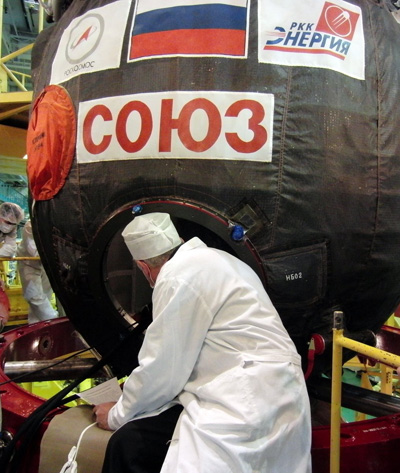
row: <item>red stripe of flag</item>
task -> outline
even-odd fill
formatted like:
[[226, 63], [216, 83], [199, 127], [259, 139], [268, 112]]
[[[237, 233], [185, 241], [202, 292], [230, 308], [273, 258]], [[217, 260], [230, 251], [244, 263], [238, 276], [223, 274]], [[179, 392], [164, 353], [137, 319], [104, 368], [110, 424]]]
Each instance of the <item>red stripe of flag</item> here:
[[200, 29], [198, 30], [175, 30], [144, 34], [131, 37], [131, 43], [130, 60], [137, 59], [142, 57], [185, 54], [190, 55], [221, 55], [244, 56], [245, 52], [246, 35], [245, 31], [239, 30], [213, 29]]

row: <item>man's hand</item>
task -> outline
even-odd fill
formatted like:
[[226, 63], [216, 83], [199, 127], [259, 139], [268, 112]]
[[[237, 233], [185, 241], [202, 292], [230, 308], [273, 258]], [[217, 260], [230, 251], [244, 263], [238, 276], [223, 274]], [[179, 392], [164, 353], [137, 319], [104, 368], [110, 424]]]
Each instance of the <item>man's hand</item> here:
[[99, 427], [105, 430], [113, 430], [109, 427], [108, 422], [108, 414], [110, 410], [116, 403], [114, 402], [106, 402], [108, 403], [103, 403], [98, 405], [94, 407], [93, 411], [96, 418], [96, 421]]

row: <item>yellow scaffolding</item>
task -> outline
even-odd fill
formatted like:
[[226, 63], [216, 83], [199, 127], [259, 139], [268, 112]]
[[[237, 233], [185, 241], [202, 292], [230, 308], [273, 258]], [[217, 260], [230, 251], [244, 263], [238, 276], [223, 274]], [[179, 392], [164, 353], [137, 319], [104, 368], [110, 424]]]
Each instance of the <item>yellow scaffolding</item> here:
[[340, 473], [340, 436], [341, 418], [342, 364], [342, 349], [347, 348], [355, 352], [376, 360], [395, 369], [400, 366], [400, 356], [389, 353], [377, 348], [366, 345], [343, 336], [343, 312], [339, 311], [334, 311], [332, 367], [331, 413], [330, 457], [330, 473]]
[[[27, 82], [32, 77], [28, 74], [14, 70], [7, 66], [7, 62], [21, 55], [30, 51], [33, 47], [33, 43], [25, 46], [4, 56], [2, 54], [3, 24], [4, 0], [0, 0], [0, 121], [13, 117], [19, 116], [19, 120], [23, 123], [27, 120], [26, 116], [30, 108], [32, 100], [32, 91], [27, 89]], [[39, 4], [39, 14], [37, 35], [44, 29], [44, 8]], [[16, 84], [17, 92], [9, 92], [9, 82]], [[5, 153], [0, 152], [0, 157]], [[22, 157], [25, 153], [22, 155], [13, 157]]]

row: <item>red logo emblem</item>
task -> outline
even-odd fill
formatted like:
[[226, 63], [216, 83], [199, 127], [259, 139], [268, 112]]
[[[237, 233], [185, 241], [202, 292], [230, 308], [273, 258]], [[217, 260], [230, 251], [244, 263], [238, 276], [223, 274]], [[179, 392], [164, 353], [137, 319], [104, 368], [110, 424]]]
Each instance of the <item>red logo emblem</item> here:
[[347, 40], [352, 40], [360, 15], [359, 14], [332, 3], [326, 2], [317, 25], [316, 31], [323, 32], [341, 37]]

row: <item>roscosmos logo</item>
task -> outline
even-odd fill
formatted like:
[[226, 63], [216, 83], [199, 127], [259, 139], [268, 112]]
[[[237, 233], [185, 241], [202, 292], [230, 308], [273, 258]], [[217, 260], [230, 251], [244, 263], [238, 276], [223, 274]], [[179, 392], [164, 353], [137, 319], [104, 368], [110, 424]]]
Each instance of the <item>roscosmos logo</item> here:
[[79, 17], [74, 18], [62, 34], [52, 68], [51, 82], [55, 84], [63, 82], [81, 74], [119, 67], [124, 34], [131, 5], [130, 0], [118, 0], [107, 5], [91, 10]]
[[102, 16], [97, 14], [89, 14], [80, 20], [77, 24], [71, 31], [65, 53], [67, 60], [72, 64], [76, 64], [83, 61], [93, 53], [97, 48], [104, 33], [104, 20]]

